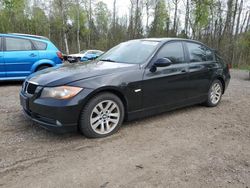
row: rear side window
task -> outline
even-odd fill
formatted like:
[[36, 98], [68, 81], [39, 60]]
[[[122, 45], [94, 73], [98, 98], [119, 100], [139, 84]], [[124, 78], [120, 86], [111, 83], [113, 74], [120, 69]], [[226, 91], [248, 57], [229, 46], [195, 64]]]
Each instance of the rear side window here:
[[31, 41], [27, 39], [16, 38], [6, 37], [6, 51], [28, 51], [33, 50]]
[[47, 48], [47, 44], [45, 42], [37, 41], [34, 40], [32, 41], [35, 46], [36, 49], [39, 50], [46, 50]]
[[213, 61], [214, 59], [214, 55], [213, 51], [210, 50], [206, 47], [200, 44], [194, 43], [186, 43], [187, 45], [188, 50], [190, 59], [190, 62], [196, 62]]
[[208, 49], [206, 49], [206, 61], [214, 61], [214, 52], [212, 50]]
[[162, 58], [166, 58], [170, 59], [173, 63], [184, 63], [184, 56], [183, 47], [181, 42], [172, 42], [164, 45], [160, 50], [157, 55], [157, 59]]

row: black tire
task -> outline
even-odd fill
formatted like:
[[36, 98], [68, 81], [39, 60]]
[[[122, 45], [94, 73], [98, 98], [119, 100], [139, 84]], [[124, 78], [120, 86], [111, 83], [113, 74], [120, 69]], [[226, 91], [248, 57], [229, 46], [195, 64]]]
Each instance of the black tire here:
[[41, 66], [40, 66], [37, 68], [35, 72], [43, 70], [50, 67], [51, 66], [43, 65]]
[[[220, 80], [217, 79], [213, 81], [210, 87], [208, 92], [207, 101], [206, 100], [205, 105], [209, 107], [213, 107], [217, 106], [220, 102], [222, 97], [223, 92], [223, 88], [222, 84]], [[217, 102], [213, 102], [212, 98], [211, 97], [213, 91], [213, 87], [216, 85], [220, 87], [220, 95], [218, 99], [218, 100], [215, 101]]]
[[[81, 113], [79, 120], [79, 129], [82, 134], [88, 138], [99, 138], [106, 137], [113, 134], [118, 131], [123, 121], [124, 117], [124, 106], [120, 98], [113, 94], [108, 92], [104, 92], [97, 95], [91, 99], [90, 100], [84, 107]], [[112, 101], [116, 104], [119, 109], [119, 113], [120, 113], [118, 124], [116, 125], [112, 131], [106, 134], [100, 134], [98, 133], [92, 128], [90, 120], [94, 109], [98, 104], [106, 101]]]

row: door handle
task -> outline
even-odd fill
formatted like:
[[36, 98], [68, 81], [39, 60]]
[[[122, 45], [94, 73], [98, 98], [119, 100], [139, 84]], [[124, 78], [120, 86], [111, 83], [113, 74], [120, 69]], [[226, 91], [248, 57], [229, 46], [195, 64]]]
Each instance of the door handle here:
[[36, 57], [36, 54], [33, 53], [28, 56], [32, 57]]

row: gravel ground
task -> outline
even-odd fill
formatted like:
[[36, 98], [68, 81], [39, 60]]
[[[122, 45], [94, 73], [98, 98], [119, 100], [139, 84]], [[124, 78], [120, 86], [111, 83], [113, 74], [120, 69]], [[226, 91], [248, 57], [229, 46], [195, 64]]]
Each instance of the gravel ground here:
[[151, 187], [250, 187], [250, 83], [247, 72], [243, 71], [232, 70], [232, 79], [219, 107], [209, 108], [198, 105], [131, 122], [126, 123], [116, 135], [103, 139], [87, 139], [77, 133], [60, 135], [49, 132], [39, 127], [25, 118], [22, 113], [19, 103], [18, 93], [22, 83], [2, 83], [0, 89], [0, 187], [90, 187], [140, 187], [144, 188]]

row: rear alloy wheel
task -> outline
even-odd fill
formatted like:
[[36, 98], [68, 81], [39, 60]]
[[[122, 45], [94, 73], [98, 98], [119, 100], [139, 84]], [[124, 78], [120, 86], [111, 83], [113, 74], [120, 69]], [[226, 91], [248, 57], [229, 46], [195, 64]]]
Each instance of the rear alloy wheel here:
[[116, 132], [119, 128], [120, 127], [124, 117], [124, 109], [123, 104], [119, 98], [115, 95], [110, 93], [103, 93], [98, 95], [89, 101], [83, 110], [81, 115], [80, 122], [80, 126], [79, 126], [81, 131], [86, 137], [93, 138], [99, 138], [108, 136]]
[[207, 106], [212, 107], [214, 107], [218, 105], [221, 99], [223, 93], [223, 89], [222, 84], [220, 80], [215, 80], [211, 85], [211, 86], [209, 90], [207, 102], [206, 101]]

